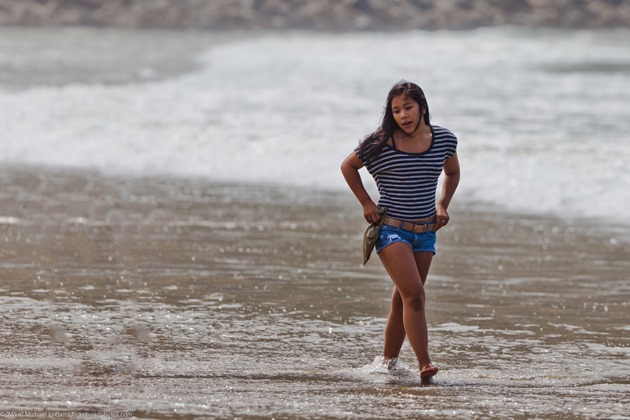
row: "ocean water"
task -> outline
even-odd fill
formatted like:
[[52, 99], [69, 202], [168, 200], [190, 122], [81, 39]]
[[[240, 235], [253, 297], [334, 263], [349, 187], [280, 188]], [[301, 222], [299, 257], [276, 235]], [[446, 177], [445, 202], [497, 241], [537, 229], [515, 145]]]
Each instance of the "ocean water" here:
[[[394, 34], [241, 33], [1, 28], [0, 33], [0, 107], [2, 130], [0, 167], [0, 416], [78, 417], [77, 413], [126, 413], [138, 418], [628, 418], [628, 397], [630, 229], [625, 220], [628, 195], [630, 48], [625, 44], [630, 31], [545, 31], [508, 28], [460, 32], [413, 32]], [[342, 180], [338, 165], [365, 133], [377, 127], [388, 88], [401, 77], [419, 82], [428, 94], [434, 123], [449, 127], [459, 136], [463, 178], [453, 206], [458, 215], [441, 236], [427, 285], [430, 350], [441, 371], [430, 386], [421, 386], [411, 348], [405, 343], [396, 369], [388, 370], [380, 358], [392, 284], [377, 260], [360, 266], [362, 222], [357, 204]]]
[[6, 164], [98, 169], [106, 174], [141, 176], [162, 175], [204, 178], [213, 181], [281, 184], [337, 190], [346, 188], [338, 168], [341, 161], [366, 134], [378, 126], [388, 89], [401, 78], [419, 83], [426, 90], [434, 123], [450, 128], [458, 136], [463, 178], [457, 197], [460, 202], [479, 203], [506, 210], [623, 221], [630, 201], [630, 69], [629, 30], [581, 31], [496, 28], [462, 32], [428, 32], [337, 34], [298, 32], [260, 34], [100, 30], [78, 29], [0, 29], [0, 110], [4, 132], [0, 160]]

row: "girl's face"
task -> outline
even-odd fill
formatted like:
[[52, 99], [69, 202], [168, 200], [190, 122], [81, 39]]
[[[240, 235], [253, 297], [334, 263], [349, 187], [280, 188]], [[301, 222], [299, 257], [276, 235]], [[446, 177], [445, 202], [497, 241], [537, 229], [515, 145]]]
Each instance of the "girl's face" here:
[[391, 109], [395, 120], [399, 127], [407, 134], [412, 134], [416, 129], [421, 121], [423, 114], [419, 104], [409, 96], [403, 94], [393, 98], [391, 105]]

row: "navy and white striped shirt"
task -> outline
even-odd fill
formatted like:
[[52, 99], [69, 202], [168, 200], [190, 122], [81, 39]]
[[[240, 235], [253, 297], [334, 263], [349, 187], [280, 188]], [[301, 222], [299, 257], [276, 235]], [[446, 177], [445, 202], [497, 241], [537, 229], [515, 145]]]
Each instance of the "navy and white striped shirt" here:
[[[436, 209], [436, 192], [438, 180], [446, 160], [455, 154], [457, 146], [457, 138], [452, 132], [445, 128], [432, 125], [432, 141], [428, 150], [421, 153], [405, 153], [386, 144], [379, 155], [370, 162], [363, 161], [368, 171], [375, 179], [380, 195], [378, 205], [388, 207], [387, 215], [394, 218], [405, 220], [421, 219], [434, 216]], [[360, 157], [357, 147], [354, 152]]]

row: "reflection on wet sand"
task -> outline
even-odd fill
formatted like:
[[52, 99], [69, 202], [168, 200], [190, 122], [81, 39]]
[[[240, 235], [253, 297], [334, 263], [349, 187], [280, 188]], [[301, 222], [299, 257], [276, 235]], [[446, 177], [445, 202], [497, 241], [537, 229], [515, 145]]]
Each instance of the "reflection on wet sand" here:
[[200, 416], [339, 416], [343, 417], [510, 416], [623, 417], [628, 411], [627, 397], [630, 386], [628, 304], [630, 294], [629, 227], [602, 227], [591, 222], [504, 214], [481, 208], [452, 208], [453, 224], [440, 233], [438, 251], [428, 282], [428, 312], [432, 355], [442, 369], [433, 386], [421, 387], [416, 376], [412, 351], [406, 344], [398, 372], [389, 372], [378, 362], [391, 285], [377, 259], [361, 267], [359, 209], [348, 194], [276, 187], [218, 185], [200, 180], [103, 178], [97, 174], [13, 168], [0, 171], [0, 299], [2, 309], [0, 367], [5, 385], [0, 393], [0, 410], [61, 411], [133, 411], [137, 417]]

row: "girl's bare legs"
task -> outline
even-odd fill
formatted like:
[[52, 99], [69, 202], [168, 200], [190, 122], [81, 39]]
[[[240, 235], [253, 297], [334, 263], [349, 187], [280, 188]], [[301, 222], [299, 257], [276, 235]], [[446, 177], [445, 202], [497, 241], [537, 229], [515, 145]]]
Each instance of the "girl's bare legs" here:
[[432, 259], [433, 254], [429, 252], [414, 253], [409, 246], [403, 243], [395, 243], [386, 247], [378, 254], [396, 287], [392, 296], [392, 305], [386, 329], [385, 338], [384, 359], [397, 358], [406, 334], [415, 353], [421, 370], [431, 363], [428, 351], [428, 336], [425, 313], [425, 299], [424, 286]]
[[[392, 296], [391, 307], [385, 331], [385, 340], [383, 356], [385, 360], [393, 359], [398, 357], [406, 336], [403, 320], [403, 300], [398, 290], [395, 286]], [[432, 260], [433, 252], [415, 252], [414, 256], [423, 286], [425, 284]]]
[[385, 339], [383, 357], [386, 360], [390, 360], [398, 357], [406, 336], [403, 320], [403, 303], [402, 298], [397, 288], [394, 286], [390, 311], [385, 331]]

